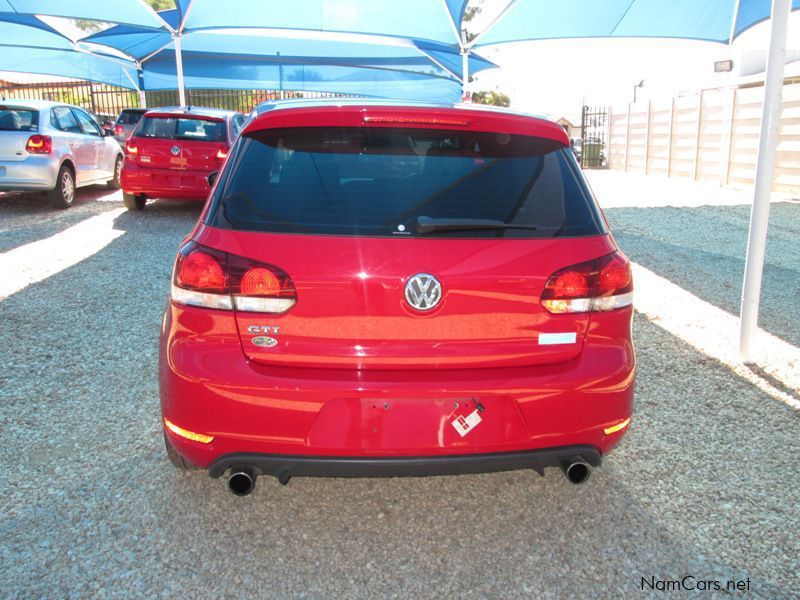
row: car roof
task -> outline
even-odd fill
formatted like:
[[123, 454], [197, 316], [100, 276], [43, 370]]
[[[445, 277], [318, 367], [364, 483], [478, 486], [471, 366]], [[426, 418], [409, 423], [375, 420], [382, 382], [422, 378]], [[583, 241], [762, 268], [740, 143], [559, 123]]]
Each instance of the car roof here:
[[63, 102], [57, 102], [45, 100], [8, 98], [0, 99], [0, 104], [5, 105], [11, 105], [23, 108], [28, 108], [38, 110], [49, 108], [56, 106], [73, 106], [77, 108], [82, 108], [80, 107]]
[[184, 106], [172, 106], [170, 107], [162, 107], [147, 109], [147, 114], [170, 114], [192, 116], [192, 115], [210, 117], [225, 118], [237, 114], [241, 114], [236, 111], [212, 108], [208, 107]]

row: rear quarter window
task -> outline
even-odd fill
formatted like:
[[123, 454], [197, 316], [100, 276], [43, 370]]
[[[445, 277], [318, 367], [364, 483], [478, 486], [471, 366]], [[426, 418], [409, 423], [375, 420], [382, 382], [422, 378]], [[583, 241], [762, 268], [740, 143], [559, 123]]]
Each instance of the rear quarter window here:
[[139, 112], [135, 111], [123, 111], [119, 116], [117, 123], [124, 125], [134, 125], [138, 123], [144, 113]]
[[38, 131], [39, 116], [39, 112], [35, 110], [4, 106], [0, 106], [0, 131]]
[[[593, 201], [566, 146], [554, 140], [505, 134], [377, 128], [307, 128], [290, 130], [266, 130], [247, 135], [240, 142], [217, 190], [208, 223], [218, 227], [238, 230], [331, 235], [541, 238], [596, 235], [605, 231]], [[439, 220], [453, 219], [491, 221], [493, 225], [508, 224], [515, 228], [418, 231], [420, 218]]]

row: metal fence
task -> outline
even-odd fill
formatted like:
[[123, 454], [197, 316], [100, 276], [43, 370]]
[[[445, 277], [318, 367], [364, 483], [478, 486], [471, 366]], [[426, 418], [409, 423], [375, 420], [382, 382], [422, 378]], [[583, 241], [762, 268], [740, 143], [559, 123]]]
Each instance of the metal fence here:
[[0, 99], [35, 99], [61, 102], [78, 106], [97, 114], [118, 114], [123, 108], [138, 107], [139, 103], [138, 93], [127, 89], [104, 84], [71, 81], [67, 82], [18, 84], [13, 84], [6, 82], [0, 82]]
[[608, 119], [608, 106], [593, 107], [585, 105], [582, 107], [581, 130], [582, 137], [581, 162], [582, 168], [599, 168], [607, 165]]
[[[55, 101], [79, 106], [96, 114], [105, 114], [116, 115], [125, 108], [137, 108], [141, 106], [139, 93], [110, 85], [79, 81], [67, 81], [50, 83], [13, 84], [8, 82], [0, 82], [0, 99], [37, 99]], [[247, 112], [262, 102], [284, 98], [313, 98], [342, 97], [342, 95], [320, 92], [301, 92], [270, 90], [187, 89], [186, 100], [189, 105], [210, 107]], [[163, 106], [176, 106], [179, 102], [177, 90], [147, 91], [145, 95], [146, 106], [152, 108]]]

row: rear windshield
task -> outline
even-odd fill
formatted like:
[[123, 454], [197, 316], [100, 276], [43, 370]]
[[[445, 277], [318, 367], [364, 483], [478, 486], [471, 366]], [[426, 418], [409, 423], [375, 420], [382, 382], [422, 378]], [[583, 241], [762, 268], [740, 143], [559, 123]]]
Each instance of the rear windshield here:
[[156, 117], [146, 116], [136, 134], [137, 137], [167, 139], [180, 139], [215, 142], [226, 140], [225, 123], [219, 120], [213, 120], [188, 118]]
[[263, 232], [378, 236], [527, 237], [586, 236], [605, 231], [572, 157], [558, 141], [507, 134], [377, 128], [306, 128], [255, 132], [243, 138], [218, 187], [208, 223], [221, 228]]
[[39, 112], [36, 110], [0, 106], [0, 131], [38, 131]]
[[138, 123], [144, 113], [137, 111], [122, 111], [119, 116], [117, 122], [123, 125], [134, 125]]

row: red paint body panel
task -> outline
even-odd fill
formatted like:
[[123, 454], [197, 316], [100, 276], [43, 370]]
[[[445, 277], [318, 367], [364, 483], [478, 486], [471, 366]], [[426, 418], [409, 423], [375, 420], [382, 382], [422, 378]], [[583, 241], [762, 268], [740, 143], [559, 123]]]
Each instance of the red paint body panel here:
[[[608, 236], [570, 239], [472, 239], [378, 238], [289, 235], [226, 231], [204, 226], [193, 239], [205, 246], [278, 266], [292, 275], [299, 299], [296, 306], [283, 315], [236, 313], [247, 358], [277, 366], [436, 369], [448, 367], [503, 367], [556, 363], [579, 355], [589, 321], [589, 313], [553, 315], [542, 309], [539, 298], [548, 276], [563, 267], [612, 252], [617, 248]], [[423, 314], [411, 310], [404, 301], [403, 289], [408, 279], [419, 271], [434, 274], [443, 284], [443, 299], [434, 310]], [[279, 346], [265, 349], [252, 344], [248, 326], [279, 326]], [[576, 333], [576, 343], [544, 346], [538, 343], [539, 333]]]
[[205, 201], [210, 190], [207, 180], [208, 174], [215, 171], [218, 167], [197, 171], [167, 167], [163, 168], [144, 168], [126, 158], [121, 175], [121, 182], [122, 188], [125, 193], [137, 195], [143, 194], [152, 198], [175, 199], [193, 199]]
[[[626, 430], [607, 435], [602, 431], [632, 416], [636, 359], [631, 338], [632, 306], [593, 313], [551, 314], [542, 307], [540, 297], [548, 276], [567, 266], [604, 256], [618, 249], [610, 235], [550, 239], [322, 236], [233, 231], [202, 225], [209, 205], [189, 238], [205, 247], [277, 266], [290, 275], [297, 291], [297, 304], [283, 314], [245, 313], [168, 303], [161, 333], [160, 383], [163, 416], [182, 428], [215, 437], [209, 445], [190, 441], [168, 432], [169, 441], [186, 460], [204, 468], [228, 453], [254, 453], [308, 456], [371, 457], [445, 456], [520, 451], [589, 444], [605, 455], [619, 442]], [[546, 137], [568, 144], [562, 127], [544, 120], [483, 110], [336, 106], [323, 108], [274, 110], [260, 115], [244, 129], [334, 126], [394, 126], [392, 118], [403, 118], [402, 127], [440, 127], [434, 120], [465, 121], [465, 128]], [[436, 275], [443, 287], [442, 301], [430, 313], [417, 314], [402, 301], [406, 280], [420, 271]], [[253, 346], [250, 326], [280, 328], [274, 348]], [[481, 422], [462, 438], [451, 422], [474, 411], [481, 404]], [[575, 333], [575, 342], [551, 345], [538, 344], [538, 333]]]

